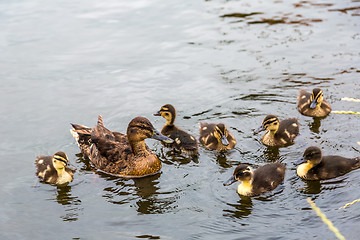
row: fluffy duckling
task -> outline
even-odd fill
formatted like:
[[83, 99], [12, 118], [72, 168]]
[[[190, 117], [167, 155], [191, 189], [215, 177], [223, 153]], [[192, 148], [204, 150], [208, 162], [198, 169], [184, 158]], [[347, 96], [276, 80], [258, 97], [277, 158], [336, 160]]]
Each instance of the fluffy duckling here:
[[292, 143], [297, 135], [299, 134], [299, 124], [297, 118], [291, 118], [283, 120], [280, 122], [277, 116], [273, 115], [267, 115], [263, 121], [261, 126], [256, 130], [254, 132], [255, 134], [265, 130], [267, 131], [262, 138], [263, 145], [272, 146], [283, 146]]
[[300, 164], [297, 168], [297, 175], [306, 180], [322, 180], [334, 178], [345, 174], [355, 169], [360, 167], [360, 157], [352, 158], [347, 158], [339, 156], [333, 155], [326, 156], [322, 156], [322, 152], [319, 147], [311, 146], [306, 149], [301, 160], [306, 163]]
[[227, 180], [223, 185], [227, 186], [237, 181], [241, 181], [242, 182], [238, 185], [237, 192], [242, 195], [247, 196], [256, 196], [275, 189], [279, 185], [283, 182], [285, 174], [285, 164], [276, 162], [278, 163], [271, 163], [261, 166], [254, 171], [253, 171], [251, 167], [245, 164], [241, 164], [235, 168], [234, 172], [232, 177]]
[[63, 152], [59, 151], [52, 156], [47, 156], [43, 155], [37, 156], [37, 159], [35, 163], [37, 170], [36, 174], [42, 181], [53, 184], [62, 184], [67, 183], [72, 181], [75, 170], [68, 168], [69, 162], [67, 155]]
[[202, 144], [206, 147], [213, 150], [223, 151], [234, 148], [236, 144], [236, 141], [233, 135], [228, 131], [226, 127], [223, 123], [215, 124], [203, 122], [199, 123], [200, 129], [200, 137], [199, 139], [201, 143]]
[[315, 117], [323, 117], [327, 115], [331, 112], [331, 107], [329, 103], [323, 98], [323, 91], [319, 88], [314, 88], [311, 93], [308, 92], [302, 89], [299, 91], [298, 100], [298, 111], [302, 114], [306, 116]]
[[166, 123], [161, 131], [162, 134], [174, 140], [174, 143], [163, 143], [165, 147], [173, 148], [173, 149], [192, 155], [196, 154], [198, 151], [198, 145], [197, 141], [193, 136], [174, 125], [174, 123], [176, 116], [176, 111], [174, 107], [170, 104], [165, 104], [167, 105], [162, 106], [158, 112], [153, 115], [157, 116], [161, 116], [166, 119]]
[[128, 178], [138, 178], [153, 175], [159, 172], [161, 168], [161, 163], [158, 157], [149, 149], [145, 143], [145, 139], [151, 138], [171, 144], [173, 140], [159, 133], [153, 126], [148, 119], [141, 117], [137, 117], [131, 120], [128, 126], [126, 135], [121, 133], [108, 130], [103, 123], [102, 117], [99, 115], [97, 126], [91, 129], [83, 125], [72, 124], [71, 132], [85, 157], [89, 158], [92, 164], [98, 169], [104, 172], [118, 176]]

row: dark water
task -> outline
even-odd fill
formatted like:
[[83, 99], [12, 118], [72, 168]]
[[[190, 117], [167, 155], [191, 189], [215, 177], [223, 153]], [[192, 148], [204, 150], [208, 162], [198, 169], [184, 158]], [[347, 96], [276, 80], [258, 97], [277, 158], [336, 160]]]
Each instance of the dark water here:
[[[299, 116], [296, 107], [296, 96], [300, 88], [311, 89], [315, 86], [323, 88], [324, 94], [335, 110], [360, 111], [360, 103], [340, 101], [342, 97], [360, 98], [360, 26], [360, 1], [234, 1], [146, 1], [142, 0], [126, 1], [87, 1], [3, 0], [0, 4], [0, 110], [1, 130], [0, 156], [2, 165], [0, 169], [0, 239], [275, 239], [335, 239], [333, 235], [310, 208], [306, 200], [310, 196], [347, 239], [358, 239], [360, 220], [359, 203], [344, 210], [339, 207], [360, 197], [360, 169], [335, 180], [309, 183], [296, 177], [296, 161], [307, 146], [316, 145], [322, 147], [325, 154], [338, 154], [349, 157], [360, 155], [360, 132], [358, 116], [333, 114], [322, 120]], [[129, 180], [119, 179], [96, 172], [81, 155], [69, 132], [70, 122], [95, 126], [98, 113], [102, 115], [106, 125], [111, 129], [124, 132], [130, 119], [139, 115], [148, 117], [159, 130], [165, 121], [152, 115], [165, 103], [172, 103], [178, 110], [177, 125], [198, 137], [198, 121], [225, 122], [238, 140], [237, 149], [221, 154], [201, 148], [199, 158], [195, 159], [174, 155], [157, 142], [147, 140], [148, 145], [159, 155], [163, 163], [162, 173], [145, 179]], [[288, 165], [283, 187], [269, 194], [254, 198], [240, 197], [236, 192], [236, 184], [224, 188], [221, 183], [228, 178], [237, 164], [246, 163], [256, 166], [280, 160]], [[62, 188], [45, 184], [33, 189], [36, 180], [34, 162], [36, 154], [52, 154], [59, 150], [65, 151], [78, 170], [72, 183]], [[260, 143], [261, 136], [251, 134], [267, 114], [276, 114], [282, 119], [289, 117], [300, 117], [301, 134], [291, 146], [279, 149], [267, 148]]]

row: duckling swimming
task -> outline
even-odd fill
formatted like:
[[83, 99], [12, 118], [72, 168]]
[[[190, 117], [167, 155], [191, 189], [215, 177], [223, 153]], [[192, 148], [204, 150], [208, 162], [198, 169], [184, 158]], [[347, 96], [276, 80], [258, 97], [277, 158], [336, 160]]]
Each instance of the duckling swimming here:
[[53, 184], [62, 184], [67, 183], [72, 181], [75, 170], [73, 170], [68, 167], [69, 161], [67, 155], [63, 152], [59, 151], [52, 156], [47, 156], [43, 155], [37, 156], [37, 159], [35, 163], [37, 170], [36, 174], [42, 181]]
[[285, 174], [285, 164], [276, 162], [277, 163], [271, 163], [261, 166], [254, 171], [253, 171], [251, 167], [245, 164], [241, 164], [235, 168], [233, 176], [223, 183], [224, 186], [228, 186], [237, 181], [241, 181], [242, 182], [238, 185], [237, 192], [242, 195], [247, 196], [256, 196], [275, 189], [278, 186], [283, 182]]
[[165, 104], [167, 105], [162, 106], [158, 112], [153, 115], [157, 116], [161, 116], [166, 119], [166, 123], [161, 131], [162, 134], [174, 140], [174, 143], [163, 143], [165, 147], [172, 148], [176, 150], [192, 155], [196, 154], [198, 151], [198, 145], [197, 141], [193, 136], [174, 125], [174, 123], [176, 116], [176, 111], [174, 107], [170, 104]]
[[215, 124], [203, 122], [200, 122], [199, 127], [200, 125], [200, 137], [199, 139], [202, 144], [206, 147], [213, 150], [223, 151], [234, 148], [236, 144], [236, 141], [233, 135], [228, 131], [226, 127], [223, 123]]
[[102, 117], [99, 115], [97, 126], [92, 129], [82, 125], [72, 124], [71, 132], [85, 157], [89, 158], [92, 164], [98, 169], [107, 173], [126, 178], [135, 178], [153, 175], [159, 172], [161, 168], [161, 163], [159, 159], [148, 147], [145, 143], [145, 138], [151, 138], [171, 144], [173, 140], [159, 133], [153, 126], [148, 119], [141, 117], [137, 117], [131, 120], [128, 126], [126, 135], [121, 133], [108, 130], [103, 123]]
[[299, 91], [298, 100], [298, 111], [302, 114], [306, 116], [315, 117], [323, 117], [327, 115], [331, 112], [331, 107], [329, 103], [323, 98], [323, 91], [319, 88], [314, 88], [312, 92], [313, 93], [310, 93], [302, 89]]
[[334, 178], [345, 174], [355, 169], [360, 167], [360, 157], [352, 158], [347, 158], [339, 156], [333, 155], [326, 156], [322, 156], [322, 152], [319, 147], [311, 146], [306, 149], [301, 160], [306, 162], [301, 164], [297, 167], [297, 175], [306, 180], [322, 180]]
[[299, 124], [297, 118], [291, 118], [283, 120], [280, 122], [277, 116], [273, 115], [267, 115], [263, 121], [261, 126], [256, 130], [254, 132], [255, 134], [265, 130], [267, 131], [262, 138], [263, 145], [272, 146], [283, 146], [292, 143], [297, 135], [299, 134]]

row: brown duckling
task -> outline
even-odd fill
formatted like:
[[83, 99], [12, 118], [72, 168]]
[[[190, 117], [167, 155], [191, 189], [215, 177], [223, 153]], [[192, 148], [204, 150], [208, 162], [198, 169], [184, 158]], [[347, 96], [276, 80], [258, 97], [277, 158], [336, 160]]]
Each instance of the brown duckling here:
[[206, 147], [213, 150], [223, 151], [234, 148], [236, 144], [236, 141], [234, 137], [229, 131], [223, 123], [215, 124], [203, 122], [199, 123], [200, 129], [200, 137], [199, 139], [202, 144]]
[[197, 141], [193, 136], [188, 133], [177, 127], [174, 123], [176, 116], [176, 111], [172, 104], [167, 104], [163, 106], [158, 112], [153, 115], [157, 116], [161, 116], [166, 119], [166, 123], [161, 131], [162, 134], [174, 140], [174, 143], [163, 143], [165, 147], [172, 148], [178, 151], [186, 153], [192, 155], [198, 153], [198, 145]]
[[64, 184], [72, 181], [75, 170], [68, 167], [69, 161], [67, 155], [63, 152], [59, 151], [52, 156], [47, 156], [43, 155], [37, 156], [37, 160], [36, 160], [35, 164], [37, 168], [36, 174], [42, 181], [53, 184]]
[[126, 135], [118, 132], [113, 132], [104, 127], [102, 117], [99, 115], [97, 126], [91, 129], [83, 125], [72, 124], [71, 132], [85, 157], [89, 158], [92, 164], [98, 169], [104, 172], [121, 177], [130, 178], [137, 178], [157, 174], [161, 168], [161, 163], [158, 157], [149, 149], [145, 143], [145, 139], [151, 138], [169, 143], [173, 143], [173, 140], [159, 133], [153, 126], [148, 119], [141, 117], [137, 117], [129, 122]]
[[272, 146], [283, 146], [292, 143], [297, 135], [299, 134], [299, 124], [297, 118], [291, 118], [283, 120], [280, 122], [277, 116], [273, 115], [267, 115], [263, 121], [261, 126], [256, 130], [254, 132], [255, 134], [265, 130], [267, 131], [262, 138], [263, 145]]
[[345, 174], [355, 169], [360, 167], [360, 157], [352, 158], [347, 158], [335, 155], [322, 156], [322, 152], [319, 147], [311, 146], [306, 149], [301, 160], [306, 163], [300, 164], [297, 168], [297, 175], [306, 180], [322, 180], [334, 178]]
[[276, 162], [278, 163], [271, 163], [261, 166], [254, 171], [253, 171], [251, 167], [245, 164], [241, 164], [235, 168], [234, 172], [232, 177], [227, 180], [223, 185], [227, 186], [237, 181], [241, 181], [242, 182], [238, 185], [237, 192], [242, 195], [247, 196], [256, 196], [275, 189], [278, 186], [283, 182], [285, 174], [285, 164]]
[[330, 113], [331, 111], [331, 107], [329, 103], [323, 98], [323, 91], [319, 88], [314, 88], [311, 93], [307, 92], [307, 91], [302, 89], [299, 91], [298, 100], [298, 111], [303, 115], [313, 117], [324, 117]]

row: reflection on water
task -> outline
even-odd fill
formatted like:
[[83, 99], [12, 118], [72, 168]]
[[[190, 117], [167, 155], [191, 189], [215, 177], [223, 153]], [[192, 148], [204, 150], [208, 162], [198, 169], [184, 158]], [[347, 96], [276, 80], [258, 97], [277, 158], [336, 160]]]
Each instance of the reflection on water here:
[[309, 125], [310, 130], [314, 133], [319, 134], [320, 131], [319, 131], [321, 124], [321, 120], [325, 118], [325, 117], [321, 118], [313, 118], [313, 122], [310, 122]]
[[241, 219], [250, 215], [252, 211], [253, 205], [252, 200], [250, 197], [239, 195], [240, 199], [237, 203], [238, 204], [233, 204], [227, 203], [227, 205], [232, 207], [232, 209], [225, 209], [223, 210], [224, 212], [223, 216], [228, 217], [234, 218]]
[[65, 221], [76, 221], [78, 220], [79, 212], [83, 210], [81, 206], [81, 201], [78, 197], [74, 196], [72, 196], [71, 191], [71, 186], [69, 185], [65, 185], [61, 186], [57, 186], [56, 201], [61, 205], [63, 205], [65, 210], [66, 214], [60, 217]]
[[187, 164], [193, 162], [197, 164], [199, 159], [199, 154], [193, 155], [188, 155], [175, 150], [170, 150], [165, 148], [161, 148], [160, 153], [160, 159], [162, 159], [164, 164], [171, 165], [182, 165]]
[[299, 189], [299, 191], [305, 194], [318, 194], [324, 190], [331, 190], [340, 188], [344, 187], [340, 184], [343, 183], [346, 178], [345, 176], [341, 176], [341, 177], [335, 179], [319, 181], [308, 181], [301, 179], [301, 180], [307, 185]]
[[279, 147], [267, 146], [264, 148], [263, 148], [264, 150], [260, 156], [259, 155], [258, 159], [265, 162], [275, 162], [280, 160], [279, 149]]
[[166, 193], [160, 192], [159, 181], [160, 174], [158, 174], [150, 177], [128, 180], [116, 178], [112, 179], [105, 176], [104, 177], [114, 182], [116, 186], [108, 187], [104, 188], [104, 192], [103, 196], [108, 202], [121, 205], [130, 203], [132, 207], [136, 207], [137, 212], [143, 214], [159, 214], [167, 212], [173, 210], [178, 206], [173, 205], [176, 201], [177, 198], [173, 194], [173, 192]]

